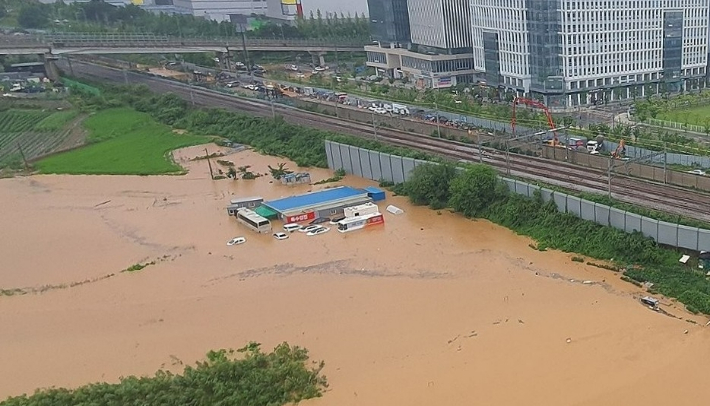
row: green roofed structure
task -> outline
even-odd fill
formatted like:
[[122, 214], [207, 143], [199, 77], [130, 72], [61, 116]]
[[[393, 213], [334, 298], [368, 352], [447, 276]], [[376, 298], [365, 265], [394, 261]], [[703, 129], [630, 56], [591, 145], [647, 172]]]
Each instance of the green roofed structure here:
[[267, 219], [272, 220], [277, 218], [279, 213], [272, 209], [266, 206], [262, 205], [261, 205], [254, 210], [254, 212], [263, 217]]

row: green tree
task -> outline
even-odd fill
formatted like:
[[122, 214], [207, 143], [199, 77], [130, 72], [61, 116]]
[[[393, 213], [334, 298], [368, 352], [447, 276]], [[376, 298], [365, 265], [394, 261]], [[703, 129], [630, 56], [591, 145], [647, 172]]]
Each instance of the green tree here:
[[29, 2], [24, 4], [23, 4], [19, 11], [17, 19], [19, 25], [24, 28], [41, 28], [46, 27], [49, 23], [49, 19], [48, 8], [40, 4]]
[[440, 209], [446, 207], [450, 197], [449, 192], [449, 187], [450, 183], [456, 176], [456, 169], [450, 164], [425, 164], [416, 167], [412, 172], [410, 180], [405, 185], [406, 193], [414, 204], [423, 205], [428, 205], [433, 209]]
[[499, 182], [495, 170], [489, 166], [480, 164], [476, 164], [467, 168], [464, 173], [458, 176], [451, 181], [449, 189], [450, 198], [449, 202], [451, 207], [468, 217], [481, 217], [488, 207], [503, 193], [502, 188], [498, 188]]

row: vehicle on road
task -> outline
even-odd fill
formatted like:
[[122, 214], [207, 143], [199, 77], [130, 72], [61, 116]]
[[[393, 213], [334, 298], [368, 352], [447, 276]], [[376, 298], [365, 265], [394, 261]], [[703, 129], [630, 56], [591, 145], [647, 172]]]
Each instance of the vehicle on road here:
[[308, 224], [311, 225], [315, 225], [324, 223], [330, 221], [330, 218], [326, 217], [320, 217], [313, 220]]
[[387, 112], [388, 111], [384, 108], [381, 107], [377, 107], [372, 111], [378, 114], [386, 114]]
[[300, 224], [296, 223], [288, 223], [290, 224], [285, 224], [283, 227], [284, 230], [290, 233], [301, 229], [302, 227]]
[[693, 170], [689, 171], [688, 171], [685, 173], [697, 175], [704, 176], [706, 175], [706, 172], [702, 170], [698, 169]]
[[323, 228], [323, 226], [317, 225], [310, 225], [299, 229], [300, 232], [309, 233], [321, 228]]
[[329, 231], [331, 229], [328, 227], [320, 227], [319, 225], [319, 228], [315, 229], [314, 230], [307, 233], [306, 235], [309, 236], [313, 236], [325, 233]]
[[227, 246], [239, 245], [244, 243], [246, 242], [246, 238], [244, 237], [235, 237], [227, 242]]
[[282, 232], [278, 232], [273, 234], [273, 237], [278, 240], [284, 240], [289, 238], [288, 234]]

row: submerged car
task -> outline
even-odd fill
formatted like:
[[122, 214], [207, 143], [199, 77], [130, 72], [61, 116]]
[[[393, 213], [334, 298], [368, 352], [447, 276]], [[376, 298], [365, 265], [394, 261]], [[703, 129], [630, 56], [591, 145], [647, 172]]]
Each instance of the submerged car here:
[[301, 229], [301, 225], [297, 223], [288, 223], [290, 224], [285, 224], [283, 227], [284, 230], [288, 232], [293, 232]]
[[342, 216], [341, 217], [333, 218], [330, 222], [331, 225], [336, 225], [346, 217]]
[[242, 237], [235, 237], [227, 242], [227, 246], [239, 245], [244, 243], [246, 242], [246, 238]]
[[313, 220], [308, 224], [313, 225], [315, 225], [325, 223], [330, 221], [330, 218], [326, 217], [320, 217]]
[[278, 232], [273, 234], [273, 237], [278, 240], [284, 240], [289, 238], [288, 234], [282, 232]]
[[300, 232], [309, 233], [323, 227], [319, 225], [309, 225], [309, 226], [299, 229]]
[[306, 235], [309, 236], [313, 236], [325, 233], [329, 231], [331, 229], [328, 227], [320, 227], [316, 229], [307, 233]]

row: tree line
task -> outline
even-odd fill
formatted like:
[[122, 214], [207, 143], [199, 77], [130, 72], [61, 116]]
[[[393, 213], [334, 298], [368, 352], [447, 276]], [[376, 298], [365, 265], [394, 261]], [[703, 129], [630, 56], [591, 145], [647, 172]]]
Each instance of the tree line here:
[[[179, 14], [153, 13], [133, 4], [117, 7], [100, 0], [81, 2], [44, 4], [34, 0], [26, 0], [19, 3], [15, 0], [1, 0], [0, 5], [0, 17], [10, 9], [17, 10], [17, 22], [23, 28], [78, 32], [127, 32], [192, 37], [233, 37], [241, 35], [236, 25], [228, 21], [219, 22], [192, 15]], [[253, 30], [247, 31], [246, 35], [257, 38], [311, 39], [342, 38], [366, 40], [369, 36], [368, 19], [362, 14], [353, 16], [326, 12], [326, 17], [318, 10], [308, 17], [297, 20], [296, 26], [278, 25], [268, 21], [263, 16], [253, 15], [256, 21]]]

